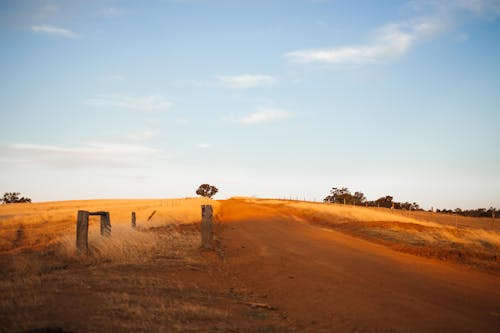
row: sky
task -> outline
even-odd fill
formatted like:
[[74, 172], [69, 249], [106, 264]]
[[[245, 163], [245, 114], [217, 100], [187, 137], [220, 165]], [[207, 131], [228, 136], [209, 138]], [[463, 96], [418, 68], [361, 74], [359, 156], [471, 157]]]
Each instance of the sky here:
[[16, 191], [37, 201], [103, 198], [159, 198], [195, 196], [197, 186], [207, 182], [220, 188], [216, 197], [249, 196], [322, 200], [333, 186], [364, 192], [369, 200], [391, 194], [397, 201], [417, 202], [424, 208], [457, 208], [500, 207], [500, 0], [329, 1], [325, 0], [196, 0], [102, 1], [0, 0], [0, 193]]

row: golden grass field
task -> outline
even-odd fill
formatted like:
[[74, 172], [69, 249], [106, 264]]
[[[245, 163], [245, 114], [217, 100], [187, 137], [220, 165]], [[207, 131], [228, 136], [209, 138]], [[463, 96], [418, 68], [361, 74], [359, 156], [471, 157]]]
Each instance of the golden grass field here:
[[[183, 199], [93, 200], [0, 205], [0, 332], [23, 332], [43, 328], [48, 333], [51, 328], [69, 332], [110, 332], [114, 331], [153, 332], [173, 331], [178, 332], [272, 332], [307, 331], [299, 314], [293, 319], [287, 311], [276, 311], [267, 306], [267, 296], [257, 293], [236, 274], [239, 266], [226, 264], [226, 258], [237, 255], [241, 234], [225, 238], [242, 221], [250, 226], [254, 223], [290, 223], [313, 226], [317, 236], [332, 230], [381, 245], [387, 248], [456, 265], [459, 270], [485, 272], [496, 280], [500, 271], [500, 226], [490, 219], [468, 218], [424, 212], [406, 212], [380, 208], [371, 208], [286, 200], [239, 198], [217, 201], [199, 198]], [[91, 217], [89, 232], [90, 255], [80, 255], [75, 248], [76, 215], [79, 209], [94, 211], [110, 211], [112, 227], [111, 237], [101, 237], [99, 233], [99, 217]], [[217, 248], [215, 252], [200, 251], [199, 224], [202, 204], [212, 204], [215, 211]], [[131, 229], [131, 211], [137, 212], [137, 229]], [[244, 266], [250, 273], [259, 271], [255, 268]], [[368, 247], [361, 242], [359, 246], [368, 253]], [[252, 260], [259, 260], [259, 249]]]

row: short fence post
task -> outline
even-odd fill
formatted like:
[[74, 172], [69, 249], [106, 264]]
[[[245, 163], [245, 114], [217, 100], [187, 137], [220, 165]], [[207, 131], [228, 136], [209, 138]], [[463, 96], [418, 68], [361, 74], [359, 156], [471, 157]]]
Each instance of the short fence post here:
[[77, 249], [81, 252], [88, 252], [88, 232], [89, 212], [87, 211], [79, 210], [78, 213], [77, 218], [76, 241], [76, 245]]
[[132, 228], [134, 228], [135, 230], [136, 226], [136, 214], [137, 213], [133, 212], [131, 214], [131, 224]]
[[201, 232], [202, 244], [202, 248], [209, 249], [213, 249], [214, 245], [213, 236], [213, 209], [211, 205], [201, 205], [202, 211]]
[[109, 212], [103, 212], [100, 216], [100, 231], [102, 236], [110, 236], [111, 232], [111, 228], [110, 217]]

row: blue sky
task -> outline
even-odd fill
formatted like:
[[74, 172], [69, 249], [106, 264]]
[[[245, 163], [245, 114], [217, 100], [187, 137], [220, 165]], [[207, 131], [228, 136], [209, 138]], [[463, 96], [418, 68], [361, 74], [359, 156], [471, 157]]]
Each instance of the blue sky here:
[[191, 197], [199, 184], [207, 182], [220, 187], [219, 198], [241, 195], [322, 199], [334, 185], [363, 191], [370, 200], [390, 193], [399, 201], [416, 201], [426, 208], [434, 207], [463, 208], [500, 206], [500, 1], [488, 0], [341, 1], [315, 0], [265, 1], [223, 0], [101, 1], [0, 1], [0, 191], [19, 191], [37, 201], [94, 198]]

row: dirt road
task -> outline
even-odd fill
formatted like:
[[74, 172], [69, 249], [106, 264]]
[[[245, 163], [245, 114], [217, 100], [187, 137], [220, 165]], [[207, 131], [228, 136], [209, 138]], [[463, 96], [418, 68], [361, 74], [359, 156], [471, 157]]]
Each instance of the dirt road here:
[[220, 214], [221, 225], [220, 238], [224, 253], [226, 269], [234, 273], [238, 282], [284, 314], [298, 331], [311, 332], [497, 332], [500, 328], [500, 277], [437, 261], [400, 253], [372, 243], [300, 221], [286, 212], [237, 200], [223, 201]]

